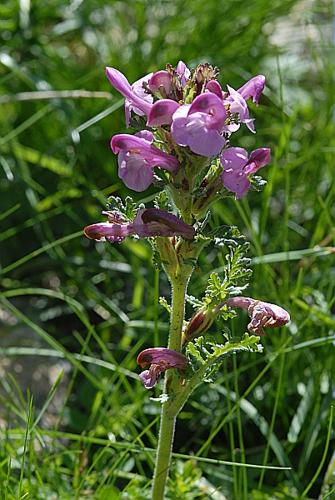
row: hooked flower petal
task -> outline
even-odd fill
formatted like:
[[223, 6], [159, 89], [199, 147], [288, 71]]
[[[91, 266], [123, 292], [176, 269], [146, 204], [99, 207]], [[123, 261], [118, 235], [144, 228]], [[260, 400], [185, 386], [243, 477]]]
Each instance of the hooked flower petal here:
[[104, 212], [108, 217], [108, 222], [92, 224], [84, 228], [84, 234], [90, 239], [100, 240], [104, 238], [108, 241], [114, 243], [120, 243], [128, 236], [137, 236], [142, 238], [151, 237], [166, 237], [181, 236], [188, 240], [192, 240], [195, 234], [195, 230], [192, 226], [187, 224], [181, 219], [172, 214], [160, 209], [155, 208], [139, 209], [133, 222], [125, 222], [113, 212]]
[[251, 79], [238, 89], [238, 93], [246, 100], [252, 97], [253, 102], [257, 104], [259, 103], [260, 98], [265, 86], [265, 75], [257, 75]]
[[257, 300], [248, 297], [244, 297], [234, 297], [227, 300], [226, 304], [231, 307], [238, 307], [247, 310], [248, 314], [251, 319], [248, 325], [249, 332], [264, 335], [263, 327], [267, 327], [272, 328], [286, 325], [290, 320], [290, 316], [288, 312], [280, 306], [270, 303]]
[[222, 135], [226, 116], [226, 111], [223, 102], [214, 93], [208, 92], [195, 98], [191, 105], [182, 105], [177, 109], [172, 118], [171, 134], [178, 145], [183, 146], [187, 146], [195, 153], [200, 155], [209, 157], [218, 155], [225, 144], [225, 140]]
[[143, 368], [149, 366], [149, 369], [144, 371], [140, 374], [140, 378], [146, 389], [149, 389], [155, 386], [161, 374], [162, 373], [171, 368], [176, 368], [182, 371], [186, 369], [188, 362], [186, 356], [176, 351], [167, 348], [158, 347], [146, 349], [139, 354], [137, 358], [137, 363]]
[[250, 187], [250, 183], [249, 176], [255, 173], [270, 162], [270, 148], [260, 148], [253, 151], [248, 158], [248, 152], [245, 149], [237, 147], [232, 147], [225, 150], [221, 155], [220, 159], [223, 169], [222, 176], [222, 180], [225, 187], [236, 194], [236, 198], [239, 199], [243, 197], [248, 191]]
[[130, 112], [132, 108], [138, 114], [143, 114], [148, 115], [152, 105], [152, 96], [145, 94], [143, 87], [143, 82], [148, 79], [151, 75], [147, 75], [131, 85], [125, 76], [115, 68], [107, 67], [106, 70], [106, 74], [110, 82], [116, 90], [122, 94], [126, 99], [126, 117], [127, 125], [129, 125]]
[[113, 137], [111, 141], [111, 148], [114, 153], [119, 153], [118, 163], [119, 167], [118, 175], [129, 188], [139, 192], [143, 191], [149, 187], [154, 180], [153, 167], [159, 167], [169, 171], [174, 172], [178, 169], [179, 164], [177, 159], [173, 156], [168, 154], [152, 145], [153, 136], [151, 132], [147, 131], [141, 131], [133, 136], [128, 134], [119, 134]]

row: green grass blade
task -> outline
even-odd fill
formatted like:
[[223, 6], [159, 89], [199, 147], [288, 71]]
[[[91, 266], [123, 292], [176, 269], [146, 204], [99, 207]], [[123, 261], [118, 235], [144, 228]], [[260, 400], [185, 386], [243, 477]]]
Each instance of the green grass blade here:
[[331, 435], [332, 431], [333, 413], [334, 407], [332, 406], [331, 405], [330, 412], [328, 428], [327, 436], [324, 450], [319, 465], [312, 478], [308, 485], [306, 487], [302, 494], [302, 498], [305, 498], [307, 494], [310, 490], [318, 477], [322, 469], [326, 459], [328, 451]]
[[38, 249], [28, 254], [9, 265], [0, 270], [0, 275], [4, 275], [28, 262], [32, 259], [48, 251], [49, 250], [68, 242], [83, 235], [83, 231], [79, 231], [68, 235], [44, 245]]

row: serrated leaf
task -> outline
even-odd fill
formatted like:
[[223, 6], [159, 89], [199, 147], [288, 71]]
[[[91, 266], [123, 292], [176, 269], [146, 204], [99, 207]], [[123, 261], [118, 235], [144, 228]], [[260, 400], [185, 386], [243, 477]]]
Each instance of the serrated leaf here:
[[251, 186], [253, 190], [258, 191], [258, 192], [263, 190], [263, 189], [267, 183], [267, 181], [263, 178], [260, 176], [252, 176], [251, 179]]
[[159, 304], [165, 308], [167, 310], [170, 315], [172, 310], [170, 303], [169, 305], [165, 297], [159, 297]]
[[108, 198], [108, 202], [107, 206], [110, 211], [118, 213], [122, 218], [125, 222], [133, 221], [139, 208], [142, 208], [136, 204], [130, 196], [128, 196], [123, 200], [119, 197], [113, 196]]
[[156, 397], [150, 397], [150, 400], [156, 402], [158, 402], [162, 404], [167, 402], [169, 399], [169, 398], [168, 394], [164, 393], [163, 393]]
[[227, 245], [240, 245], [246, 243], [246, 239], [244, 235], [240, 232], [237, 226], [221, 225], [210, 231], [205, 235], [214, 238], [218, 238], [226, 242]]
[[204, 362], [205, 362], [200, 353], [197, 347], [194, 342], [189, 342], [186, 349], [186, 352], [195, 358], [199, 363], [204, 364]]
[[228, 246], [228, 251], [225, 257], [226, 265], [223, 271], [224, 275], [222, 280], [217, 273], [212, 273], [209, 278], [208, 283], [203, 300], [203, 305], [212, 307], [221, 303], [229, 296], [240, 294], [248, 285], [248, 281], [252, 273], [251, 269], [249, 269], [250, 261], [245, 255], [249, 248], [249, 243], [240, 237], [240, 232], [234, 227], [226, 229], [226, 234], [230, 236], [236, 236], [237, 239], [231, 239], [221, 238], [225, 246]]
[[186, 302], [193, 306], [195, 308], [201, 308], [203, 304], [202, 301], [191, 295], [186, 295]]
[[154, 200], [154, 204], [155, 208], [156, 208], [168, 211], [168, 212], [172, 212], [172, 208], [168, 195], [165, 190], [161, 190], [156, 196]]
[[206, 368], [205, 376], [207, 377], [219, 368], [225, 356], [232, 353], [243, 351], [255, 352], [259, 353], [263, 351], [263, 346], [259, 343], [260, 337], [255, 335], [250, 335], [247, 332], [242, 339], [235, 341], [228, 341], [223, 344], [212, 342], [206, 342], [202, 336], [193, 341], [188, 343], [186, 351], [189, 354], [191, 366], [194, 372], [200, 367], [196, 365], [199, 363]]
[[263, 346], [259, 343], [260, 337], [258, 336], [245, 334], [244, 338], [240, 341], [234, 342], [228, 341], [223, 345], [210, 343], [213, 352], [210, 358], [219, 358], [229, 352], [234, 351], [243, 351], [258, 352], [262, 352]]

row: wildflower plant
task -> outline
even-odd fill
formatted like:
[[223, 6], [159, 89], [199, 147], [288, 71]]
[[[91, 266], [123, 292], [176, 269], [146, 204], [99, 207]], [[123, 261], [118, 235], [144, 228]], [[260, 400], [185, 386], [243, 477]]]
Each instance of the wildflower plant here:
[[[125, 97], [126, 124], [135, 130], [135, 134], [118, 134], [111, 139], [111, 149], [118, 157], [118, 175], [129, 189], [142, 193], [153, 184], [159, 189], [154, 207], [137, 206], [129, 196], [124, 202], [117, 198], [111, 199], [107, 211], [103, 212], [108, 220], [87, 226], [84, 231], [87, 238], [119, 244], [127, 237], [149, 238], [155, 257], [155, 261], [165, 272], [172, 287], [172, 304], [162, 301], [170, 315], [170, 331], [166, 346], [152, 346], [139, 353], [137, 361], [143, 370], [139, 377], [146, 389], [152, 389], [164, 374], [160, 428], [152, 493], [153, 500], [163, 499], [170, 464], [176, 418], [195, 388], [218, 369], [227, 355], [240, 351], [261, 352], [260, 336], [264, 334], [264, 328], [285, 325], [289, 320], [289, 314], [279, 306], [243, 296], [251, 274], [247, 255], [248, 244], [235, 226], [210, 229], [211, 206], [217, 200], [228, 197], [243, 198], [250, 189], [258, 190], [265, 182], [256, 173], [270, 162], [270, 149], [266, 147], [257, 148], [250, 153], [234, 144], [234, 133], [243, 126], [247, 133], [255, 133], [254, 119], [250, 117], [247, 101], [251, 99], [258, 104], [265, 85], [265, 77], [259, 74], [236, 90], [229, 86], [223, 90], [217, 79], [219, 71], [208, 64], [201, 64], [191, 71], [181, 60], [175, 68], [167, 64], [166, 69], [149, 74], [131, 85], [123, 74], [113, 68], [106, 68], [107, 76], [113, 87]], [[225, 253], [226, 265], [222, 275], [211, 273], [203, 297], [198, 299], [187, 295], [188, 284], [201, 252], [210, 245]], [[236, 316], [238, 309], [245, 309], [250, 317], [248, 331], [233, 339], [226, 325], [220, 339], [210, 335], [211, 326], [219, 318], [225, 322]], [[196, 309], [191, 318], [185, 320], [185, 304], [188, 299]]]

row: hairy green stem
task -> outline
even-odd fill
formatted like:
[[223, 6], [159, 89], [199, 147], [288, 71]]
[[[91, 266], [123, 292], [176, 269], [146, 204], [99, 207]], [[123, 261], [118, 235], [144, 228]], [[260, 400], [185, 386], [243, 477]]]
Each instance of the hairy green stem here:
[[[169, 397], [168, 401], [164, 403], [162, 407], [158, 446], [157, 451], [155, 469], [153, 481], [152, 500], [164, 500], [164, 493], [168, 476], [170, 465], [173, 443], [176, 420], [178, 414], [192, 392], [200, 382], [202, 377], [206, 370], [203, 366], [187, 385], [186, 389], [180, 384], [178, 380], [174, 379], [175, 384], [171, 383], [171, 378], [166, 374], [166, 386], [174, 387], [169, 393]], [[181, 304], [178, 304], [178, 308], [181, 308]], [[172, 331], [172, 320], [171, 322], [171, 333]], [[184, 308], [184, 302], [182, 304]]]
[[168, 411], [168, 402], [163, 404], [161, 415], [159, 438], [153, 482], [152, 496], [152, 500], [164, 500], [164, 493], [168, 476], [170, 466], [176, 419], [176, 415], [171, 415]]
[[[182, 388], [181, 383], [177, 374], [166, 372], [165, 377], [165, 392], [170, 397], [162, 406], [158, 444], [153, 482], [152, 496], [152, 500], [163, 500], [170, 465], [176, 419], [179, 409], [173, 407], [173, 401]], [[181, 351], [181, 340], [185, 309], [185, 298], [189, 276], [184, 276], [180, 275], [171, 281], [172, 285], [172, 305], [169, 340], [168, 345], [169, 348], [177, 351]]]
[[175, 350], [179, 352], [181, 349], [181, 344], [182, 332], [185, 310], [185, 301], [188, 282], [190, 276], [184, 276], [176, 279], [172, 281], [172, 301], [171, 318], [169, 339], [168, 344], [168, 348]]

